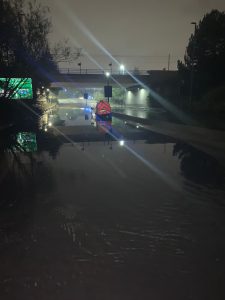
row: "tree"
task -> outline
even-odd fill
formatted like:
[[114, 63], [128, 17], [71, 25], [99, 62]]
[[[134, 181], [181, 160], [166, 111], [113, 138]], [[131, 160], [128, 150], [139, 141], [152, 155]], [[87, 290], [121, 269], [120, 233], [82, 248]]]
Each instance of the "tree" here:
[[57, 63], [65, 62], [69, 63], [73, 62], [83, 56], [82, 50], [83, 50], [82, 48], [78, 48], [74, 49], [73, 48], [70, 44], [70, 41], [67, 39], [63, 40], [65, 41], [60, 41], [55, 44], [51, 51], [51, 53]]
[[95, 101], [97, 102], [104, 99], [105, 97], [104, 98], [104, 93], [102, 89], [97, 89], [94, 93], [94, 95], [93, 96]]
[[[49, 12], [48, 8], [41, 5], [34, 1], [29, 2], [27, 6], [24, 0], [14, 0], [10, 1], [4, 0], [0, 0], [0, 41], [1, 45], [0, 56], [0, 66], [3, 77], [32, 77], [33, 81], [34, 89], [39, 85], [43, 84], [43, 81], [49, 81], [49, 70], [57, 70], [57, 67], [50, 52], [50, 49], [47, 37], [50, 31], [51, 25], [49, 19]], [[1, 96], [6, 97], [6, 93]]]
[[125, 96], [126, 92], [125, 89], [121, 88], [113, 88], [112, 93], [112, 102], [114, 102], [116, 104], [121, 104], [119, 105], [123, 104], [123, 103]]
[[191, 77], [194, 76], [193, 85], [193, 94], [197, 96], [201, 96], [210, 90], [225, 83], [225, 13], [217, 10], [212, 10], [211, 12], [205, 15], [198, 25], [196, 23], [194, 34], [191, 34], [184, 58], [184, 63], [178, 60], [178, 68], [183, 84], [184, 92], [187, 96], [190, 91]]

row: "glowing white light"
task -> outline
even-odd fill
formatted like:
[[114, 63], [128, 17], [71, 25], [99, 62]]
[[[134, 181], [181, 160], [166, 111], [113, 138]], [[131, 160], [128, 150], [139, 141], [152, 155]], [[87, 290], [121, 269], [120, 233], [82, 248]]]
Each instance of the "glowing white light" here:
[[139, 127], [139, 125], [136, 125], [137, 130]]
[[48, 92], [51, 90], [47, 89], [47, 93]]
[[124, 65], [120, 65], [120, 70], [123, 71], [125, 70], [125, 66]]
[[108, 77], [110, 76], [110, 72], [106, 72], [105, 74], [107, 78]]
[[121, 145], [119, 146], [124, 146], [124, 140], [120, 140], [119, 144]]
[[42, 89], [44, 89], [44, 86], [42, 86]]
[[49, 122], [48, 126], [51, 127], [52, 126], [52, 122]]
[[47, 132], [47, 128], [45, 128], [44, 131]]

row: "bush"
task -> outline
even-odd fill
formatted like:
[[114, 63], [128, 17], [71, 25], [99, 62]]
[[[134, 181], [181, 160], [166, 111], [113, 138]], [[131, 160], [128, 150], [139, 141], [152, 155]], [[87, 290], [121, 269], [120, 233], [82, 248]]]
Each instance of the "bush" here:
[[225, 113], [225, 85], [223, 86], [221, 86], [212, 90], [203, 96], [202, 100], [199, 104], [203, 106], [203, 109], [209, 112], [216, 113]]

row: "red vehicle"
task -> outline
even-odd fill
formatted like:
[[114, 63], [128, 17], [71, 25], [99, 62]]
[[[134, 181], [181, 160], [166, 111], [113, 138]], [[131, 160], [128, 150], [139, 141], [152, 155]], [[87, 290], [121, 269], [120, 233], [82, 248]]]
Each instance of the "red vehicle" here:
[[111, 120], [112, 118], [112, 113], [110, 104], [106, 100], [102, 100], [98, 102], [96, 106], [96, 118], [97, 122], [99, 120]]

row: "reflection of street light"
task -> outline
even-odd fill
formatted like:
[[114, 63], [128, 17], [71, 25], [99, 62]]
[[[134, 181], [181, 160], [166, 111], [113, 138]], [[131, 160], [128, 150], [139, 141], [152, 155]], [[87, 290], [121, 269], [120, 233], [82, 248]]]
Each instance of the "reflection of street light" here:
[[125, 68], [126, 67], [122, 64], [121, 66], [120, 64], [120, 70], [122, 74], [124, 74]]
[[119, 146], [124, 146], [124, 140], [120, 140], [119, 144], [121, 145]]

